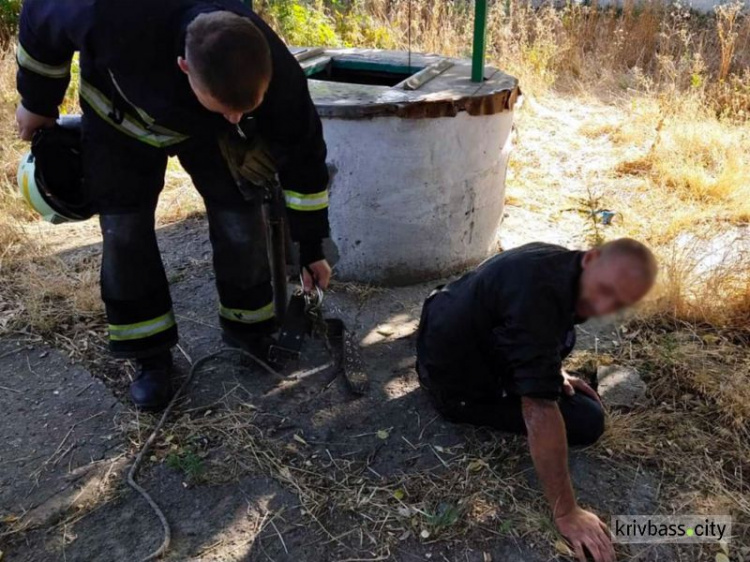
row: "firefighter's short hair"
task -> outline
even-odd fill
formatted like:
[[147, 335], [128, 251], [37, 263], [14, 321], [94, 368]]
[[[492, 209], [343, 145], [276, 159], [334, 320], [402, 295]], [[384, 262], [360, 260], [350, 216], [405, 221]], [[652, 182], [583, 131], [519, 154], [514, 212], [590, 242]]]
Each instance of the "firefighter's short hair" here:
[[199, 81], [214, 98], [233, 109], [242, 110], [247, 109], [248, 103], [258, 99], [259, 89], [269, 83], [272, 73], [272, 63], [269, 45], [260, 29], [249, 19], [227, 11], [219, 11], [199, 15], [188, 25], [186, 37], [186, 51], [189, 62]]

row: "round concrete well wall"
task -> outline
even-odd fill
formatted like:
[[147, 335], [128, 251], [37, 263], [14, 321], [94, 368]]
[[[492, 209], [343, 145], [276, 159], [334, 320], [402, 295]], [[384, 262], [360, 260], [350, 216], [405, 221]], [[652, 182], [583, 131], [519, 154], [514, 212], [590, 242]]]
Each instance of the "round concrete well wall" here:
[[[385, 284], [406, 284], [441, 277], [479, 263], [497, 249], [497, 232], [503, 213], [505, 175], [509, 156], [513, 106], [519, 93], [516, 80], [492, 68], [486, 67], [484, 84], [470, 82], [470, 61], [396, 52], [361, 50], [328, 50], [308, 56], [302, 63], [310, 77], [310, 89], [322, 120], [333, 174], [330, 189], [331, 236], [340, 256], [335, 268], [338, 279]], [[347, 84], [347, 67], [359, 72]]]
[[[329, 160], [337, 170], [331, 188], [331, 230], [340, 255], [336, 270], [341, 278], [400, 284], [438, 277], [481, 261], [495, 248], [497, 230], [503, 211], [505, 170], [507, 165], [511, 117], [509, 113], [475, 117], [463, 113], [453, 117], [414, 120], [386, 117], [365, 121], [325, 120], [324, 125], [330, 153]], [[362, 137], [372, 139], [364, 144]]]

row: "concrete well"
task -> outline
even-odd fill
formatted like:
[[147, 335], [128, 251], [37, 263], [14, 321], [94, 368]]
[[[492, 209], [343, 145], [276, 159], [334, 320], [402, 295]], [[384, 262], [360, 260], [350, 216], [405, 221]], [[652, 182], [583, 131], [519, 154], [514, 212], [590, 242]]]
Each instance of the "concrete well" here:
[[470, 82], [471, 61], [402, 52], [350, 49], [300, 50], [295, 53], [308, 75], [311, 93], [322, 119], [329, 152], [328, 160], [334, 172], [330, 190], [330, 215], [332, 238], [340, 254], [335, 269], [338, 279], [387, 284], [406, 284], [440, 277], [474, 265], [486, 258], [497, 246], [497, 232], [503, 213], [505, 176], [509, 155], [513, 108], [519, 94], [517, 80], [492, 67], [486, 67], [484, 83]]

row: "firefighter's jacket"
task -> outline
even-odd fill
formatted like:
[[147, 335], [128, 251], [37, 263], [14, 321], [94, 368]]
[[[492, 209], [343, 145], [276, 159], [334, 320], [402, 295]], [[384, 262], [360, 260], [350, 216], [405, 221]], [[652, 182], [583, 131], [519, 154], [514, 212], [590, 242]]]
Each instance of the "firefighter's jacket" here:
[[70, 82], [74, 53], [80, 52], [80, 98], [102, 118], [122, 133], [156, 147], [168, 149], [190, 138], [214, 138], [231, 126], [223, 117], [204, 108], [193, 94], [186, 76], [177, 65], [178, 56], [184, 56], [186, 28], [199, 14], [223, 10], [247, 17], [263, 32], [270, 46], [273, 65], [272, 81], [262, 104], [248, 116], [273, 153], [286, 199], [293, 239], [307, 243], [318, 242], [328, 235], [328, 172], [325, 164], [326, 149], [320, 120], [310, 96], [306, 78], [299, 64], [280, 38], [254, 13], [237, 0], [25, 0], [22, 11], [17, 52], [18, 69], [17, 83], [24, 108], [41, 115], [56, 117]]

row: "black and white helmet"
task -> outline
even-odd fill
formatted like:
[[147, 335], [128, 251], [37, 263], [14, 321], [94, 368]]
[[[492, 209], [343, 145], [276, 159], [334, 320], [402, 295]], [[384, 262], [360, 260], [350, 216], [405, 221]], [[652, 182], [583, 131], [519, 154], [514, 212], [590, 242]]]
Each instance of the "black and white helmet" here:
[[47, 221], [55, 224], [85, 220], [93, 216], [94, 212], [84, 186], [81, 150], [81, 116], [68, 116], [60, 119], [53, 128], [39, 130], [35, 132], [30, 151], [24, 155], [20, 162], [17, 179], [20, 192], [29, 205]]

